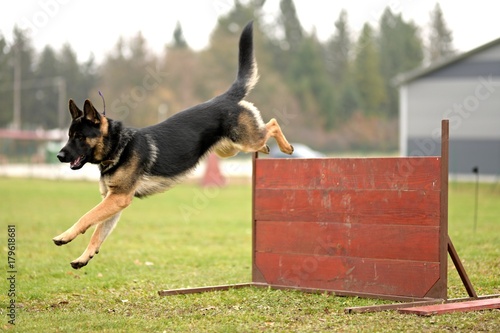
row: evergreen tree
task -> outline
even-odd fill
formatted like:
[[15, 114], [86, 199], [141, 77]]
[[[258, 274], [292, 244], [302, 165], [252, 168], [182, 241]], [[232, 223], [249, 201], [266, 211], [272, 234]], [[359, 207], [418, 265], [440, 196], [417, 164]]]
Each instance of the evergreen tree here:
[[9, 55], [9, 50], [7, 45], [7, 41], [4, 36], [0, 33], [0, 110], [2, 110], [0, 113], [0, 127], [7, 126], [12, 120], [12, 114], [11, 110], [13, 110], [13, 90], [12, 92], [13, 84], [13, 73], [11, 63], [11, 59]]
[[179, 49], [184, 49], [188, 48], [188, 45], [184, 37], [182, 29], [180, 22], [177, 22], [173, 35], [173, 47]]
[[[309, 126], [319, 126], [327, 130], [333, 128], [337, 120], [335, 113], [335, 105], [334, 88], [328, 75], [327, 62], [325, 58], [325, 48], [319, 43], [314, 32], [310, 37], [305, 34], [297, 15], [296, 9], [293, 0], [280, 0], [280, 6], [279, 27], [284, 35], [283, 39], [273, 44], [280, 46], [274, 49], [275, 61], [274, 67], [283, 74], [285, 81], [300, 103], [301, 110]], [[288, 51], [284, 57], [283, 51]]]
[[335, 32], [332, 38], [327, 45], [327, 62], [328, 68], [333, 80], [336, 85], [342, 84], [347, 78], [349, 70], [350, 53], [351, 43], [347, 20], [347, 11], [342, 10], [335, 24]]
[[[171, 44], [166, 47], [166, 55], [161, 64], [162, 70], [168, 73], [168, 74], [161, 86], [161, 103], [166, 106], [170, 114], [180, 111], [195, 104], [202, 102], [199, 98], [199, 92], [197, 89], [201, 81], [198, 76], [204, 70], [199, 67], [198, 54], [190, 49], [184, 38], [181, 25], [178, 21], [173, 34], [173, 40]], [[163, 118], [167, 117], [166, 113]]]
[[453, 46], [453, 39], [451, 30], [448, 28], [444, 18], [444, 15], [438, 2], [434, 9], [431, 13], [429, 44], [428, 49], [429, 60], [432, 62], [449, 56], [454, 54], [455, 50]]
[[44, 128], [56, 128], [58, 125], [58, 93], [57, 89], [58, 63], [55, 52], [50, 46], [46, 46], [40, 55], [35, 70], [35, 78], [33, 81], [33, 86], [31, 91], [34, 95], [36, 99], [36, 107], [29, 118], [29, 122], [37, 126], [41, 126]]
[[[97, 80], [97, 76], [93, 57], [91, 56], [85, 63], [79, 63], [75, 52], [69, 44], [65, 44], [57, 55], [58, 61], [58, 66], [57, 75], [64, 80], [62, 83], [66, 86], [62, 88], [66, 91], [66, 97], [62, 97], [66, 100], [70, 97], [79, 103], [83, 103], [85, 99], [89, 98], [89, 94], [94, 87]], [[65, 126], [69, 125], [70, 118], [68, 113], [64, 112], [62, 121]], [[64, 91], [59, 91], [58, 93], [64, 93]]]
[[339, 116], [338, 122], [343, 122], [349, 120], [353, 115], [360, 107], [361, 100], [360, 95], [358, 88], [355, 84], [353, 79], [350, 76], [344, 83], [339, 92], [337, 100], [335, 104], [335, 113]]
[[301, 45], [304, 34], [303, 29], [298, 18], [295, 6], [293, 0], [280, 0], [280, 7], [281, 11], [279, 20], [283, 29], [286, 44], [291, 51], [297, 50]]
[[[136, 67], [141, 68], [148, 65], [150, 61], [153, 56], [152, 55], [147, 48], [147, 42], [141, 32], [138, 32], [135, 36], [130, 39], [128, 46], [130, 53], [130, 60], [134, 65]], [[139, 81], [136, 82], [139, 83]]]
[[58, 59], [59, 63], [58, 68], [58, 75], [64, 79], [67, 92], [67, 96], [73, 99], [78, 103], [82, 103], [88, 96], [89, 91], [93, 82], [88, 82], [87, 75], [91, 74], [86, 72], [85, 64], [79, 64], [75, 53], [69, 44], [64, 44], [58, 55]]
[[336, 93], [335, 113], [338, 123], [342, 122], [348, 119], [359, 106], [359, 96], [356, 87], [353, 83], [351, 72], [351, 41], [347, 19], [347, 12], [342, 10], [335, 24], [335, 33], [326, 46], [326, 59], [327, 67]]
[[387, 102], [384, 107], [385, 114], [392, 117], [397, 116], [399, 108], [399, 95], [396, 87], [392, 83], [393, 78], [399, 74], [413, 69], [418, 67], [422, 64], [423, 56], [423, 48], [418, 29], [414, 24], [405, 22], [400, 14], [396, 15], [387, 6], [380, 20], [379, 36], [378, 41], [380, 53], [381, 70], [387, 95]]
[[[12, 59], [12, 66], [15, 67], [15, 62], [19, 66], [20, 74], [20, 115], [21, 127], [31, 127], [36, 126], [32, 121], [37, 105], [36, 99], [34, 97], [33, 90], [29, 90], [30, 85], [33, 86], [33, 81], [34, 75], [33, 71], [34, 55], [35, 53], [27, 33], [16, 26], [13, 31], [13, 42], [9, 50], [9, 58]], [[13, 100], [13, 106], [15, 103]]]
[[88, 59], [83, 63], [79, 64], [80, 70], [80, 74], [83, 80], [81, 88], [82, 94], [86, 93], [88, 97], [88, 95], [90, 90], [94, 88], [96, 83], [99, 78], [99, 74], [97, 70], [98, 66], [95, 61], [94, 55], [90, 55]]
[[334, 112], [334, 88], [329, 79], [324, 60], [322, 47], [314, 34], [312, 36], [304, 37], [303, 41], [291, 61], [289, 75], [289, 81], [292, 86], [292, 91], [300, 98], [302, 107], [309, 116], [309, 120], [311, 124], [318, 123], [325, 129], [331, 129], [335, 126], [336, 118]]
[[360, 36], [357, 42], [356, 48], [355, 67], [355, 71], [354, 75], [355, 83], [360, 94], [361, 104], [364, 113], [368, 115], [376, 115], [381, 113], [382, 107], [386, 101], [386, 92], [383, 78], [380, 72], [380, 65], [378, 47], [377, 49], [373, 28], [367, 23], [365, 23]]

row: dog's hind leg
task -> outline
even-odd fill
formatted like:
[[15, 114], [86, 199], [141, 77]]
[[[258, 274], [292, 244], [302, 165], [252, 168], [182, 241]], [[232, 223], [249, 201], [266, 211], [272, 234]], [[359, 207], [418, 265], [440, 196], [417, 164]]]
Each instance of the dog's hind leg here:
[[288, 142], [283, 133], [276, 119], [272, 118], [266, 125], [267, 134], [266, 137], [266, 142], [269, 137], [273, 137], [276, 140], [279, 147], [282, 152], [288, 154], [292, 154], [294, 150], [293, 146]]
[[75, 269], [78, 269], [85, 266], [94, 256], [94, 255], [99, 253], [100, 247], [109, 234], [113, 231], [122, 213], [120, 212], [104, 222], [100, 224], [98, 224], [94, 232], [86, 249], [80, 257], [71, 262], [71, 266]]
[[254, 105], [245, 101], [240, 101], [239, 106], [243, 109], [240, 114], [238, 120], [238, 125], [239, 133], [241, 133], [240, 138], [237, 143], [239, 150], [247, 152], [254, 152], [258, 151], [267, 154], [270, 152], [267, 142], [271, 136], [275, 139], [281, 151], [287, 154], [292, 154], [294, 150], [292, 145], [286, 139], [276, 119], [272, 119], [266, 124], [264, 124], [260, 113]]

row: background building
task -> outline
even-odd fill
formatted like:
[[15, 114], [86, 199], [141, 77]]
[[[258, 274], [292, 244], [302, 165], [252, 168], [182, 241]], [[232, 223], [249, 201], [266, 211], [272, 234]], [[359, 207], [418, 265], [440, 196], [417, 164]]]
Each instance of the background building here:
[[441, 120], [446, 118], [450, 120], [450, 174], [471, 174], [474, 167], [479, 167], [480, 174], [496, 176], [500, 174], [500, 38], [470, 51], [425, 68], [399, 75], [396, 80], [400, 86], [400, 153], [405, 156], [428, 155], [440, 155], [440, 128]]

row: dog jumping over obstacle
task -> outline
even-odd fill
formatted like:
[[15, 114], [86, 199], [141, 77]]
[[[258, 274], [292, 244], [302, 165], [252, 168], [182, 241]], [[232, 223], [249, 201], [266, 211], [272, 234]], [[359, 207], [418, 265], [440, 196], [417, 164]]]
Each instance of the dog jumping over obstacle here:
[[85, 101], [83, 111], [78, 108], [73, 100], [69, 100], [69, 109], [72, 119], [69, 130], [69, 140], [56, 156], [61, 162], [70, 164], [70, 168], [74, 170], [80, 169], [86, 163], [98, 164], [101, 175], [99, 183], [103, 200], [96, 206], [80, 218], [72, 227], [53, 239], [54, 243], [59, 246], [70, 242], [93, 225], [97, 225], [89, 244], [81, 256], [70, 263], [73, 268], [78, 269], [84, 266], [99, 252], [100, 246], [116, 225], [123, 210], [131, 204], [133, 197], [143, 197], [165, 191], [174, 185], [198, 164], [199, 160], [209, 152], [214, 151], [221, 157], [231, 157], [240, 152], [256, 152], [269, 153], [269, 148], [266, 143], [270, 137], [275, 138], [281, 151], [288, 154], [293, 154], [293, 148], [286, 139], [277, 121], [273, 118], [265, 125], [257, 108], [244, 99], [258, 80], [257, 67], [253, 51], [253, 25], [250, 21], [243, 30], [239, 42], [239, 66], [236, 80], [226, 92], [208, 101], [182, 111], [160, 123], [146, 128], [136, 129], [124, 127], [121, 122], [110, 119], [98, 112], [89, 100]]

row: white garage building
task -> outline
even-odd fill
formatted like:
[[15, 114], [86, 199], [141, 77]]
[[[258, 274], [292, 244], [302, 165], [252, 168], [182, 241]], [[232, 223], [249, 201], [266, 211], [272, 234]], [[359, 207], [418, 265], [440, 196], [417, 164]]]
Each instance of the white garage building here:
[[396, 79], [400, 87], [400, 152], [402, 156], [433, 155], [440, 155], [440, 140], [441, 120], [446, 118], [450, 120], [450, 174], [471, 175], [473, 167], [478, 167], [481, 175], [500, 176], [500, 38], [478, 48], [422, 69], [403, 74]]

